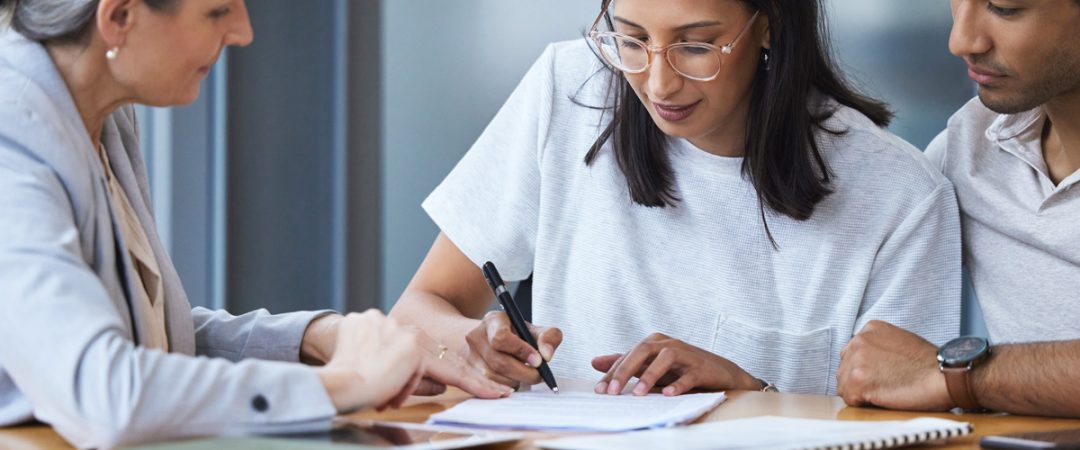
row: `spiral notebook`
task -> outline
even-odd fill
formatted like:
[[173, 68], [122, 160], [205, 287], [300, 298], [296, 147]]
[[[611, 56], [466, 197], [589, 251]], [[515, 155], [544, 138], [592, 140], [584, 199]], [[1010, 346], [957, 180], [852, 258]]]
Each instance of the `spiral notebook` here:
[[948, 439], [968, 435], [973, 430], [969, 423], [933, 418], [920, 418], [904, 421], [881, 421], [877, 422], [822, 420], [765, 416], [759, 417], [707, 423], [678, 428], [614, 434], [573, 437], [535, 442], [538, 447], [551, 450], [601, 450], [634, 448], [703, 450], [720, 448], [731, 449], [794, 449], [818, 450], [840, 449], [845, 450], [892, 448], [918, 444], [944, 441]]

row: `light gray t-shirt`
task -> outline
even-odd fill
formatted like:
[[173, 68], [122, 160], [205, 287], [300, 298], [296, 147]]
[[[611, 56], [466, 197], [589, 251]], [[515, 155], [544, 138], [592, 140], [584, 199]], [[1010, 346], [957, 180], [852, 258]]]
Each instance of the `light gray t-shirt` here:
[[961, 209], [964, 241], [964, 264], [968, 269], [992, 340], [996, 343], [1080, 339], [1080, 227], [1080, 186], [1080, 172], [1074, 173], [1055, 186], [1050, 177], [1042, 153], [1041, 135], [1047, 118], [1041, 108], [1016, 115], [1000, 115], [988, 109], [976, 97], [949, 119], [947, 128], [928, 147], [927, 154], [954, 184]]
[[475, 264], [493, 260], [508, 281], [534, 276], [534, 323], [562, 328], [565, 338], [551, 366], [557, 377], [594, 379], [601, 376], [589, 366], [593, 356], [626, 351], [653, 332], [661, 332], [730, 359], [755, 376], [771, 381], [787, 392], [834, 394], [839, 353], [854, 333], [872, 319], [888, 320], [940, 344], [959, 332], [960, 258], [959, 218], [951, 185], [915, 148], [883, 130], [853, 109], [840, 107], [826, 125], [845, 134], [818, 133], [819, 146], [833, 174], [832, 194], [818, 205], [812, 218], [803, 222], [770, 213], [767, 221], [780, 250], [771, 247], [761, 221], [755, 189], [742, 172], [743, 159], [711, 155], [682, 139], [671, 139], [669, 148], [679, 206], [653, 209], [632, 203], [626, 182], [607, 146], [590, 167], [583, 160], [605, 123], [601, 110], [584, 106], [604, 104], [607, 76], [583, 40], [550, 45], [468, 153], [422, 205], [439, 227]]

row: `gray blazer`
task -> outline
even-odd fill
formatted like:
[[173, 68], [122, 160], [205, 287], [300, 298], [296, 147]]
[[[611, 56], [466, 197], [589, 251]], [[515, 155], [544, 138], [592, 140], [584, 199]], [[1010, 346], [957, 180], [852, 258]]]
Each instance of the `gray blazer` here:
[[167, 330], [171, 353], [139, 347], [145, 332], [143, 324], [133, 320], [131, 296], [132, 265], [109, 204], [103, 169], [65, 84], [42, 46], [8, 30], [0, 29], [0, 427], [36, 419], [51, 424], [62, 436], [79, 447], [107, 448], [132, 443], [191, 436], [274, 431], [298, 427], [327, 426], [335, 410], [314, 370], [297, 362], [304, 329], [320, 312], [271, 315], [263, 310], [239, 316], [191, 307], [154, 226], [145, 167], [139, 149], [134, 112], [130, 106], [122, 108], [105, 121], [102, 139], [119, 182], [130, 199], [157, 256], [163, 279]]

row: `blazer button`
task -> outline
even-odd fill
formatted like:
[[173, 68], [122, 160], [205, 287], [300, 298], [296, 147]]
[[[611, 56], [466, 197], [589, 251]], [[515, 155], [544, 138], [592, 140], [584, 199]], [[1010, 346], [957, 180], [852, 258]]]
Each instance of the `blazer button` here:
[[254, 410], [261, 413], [266, 412], [269, 408], [269, 403], [267, 399], [263, 395], [259, 394], [252, 398], [251, 405]]

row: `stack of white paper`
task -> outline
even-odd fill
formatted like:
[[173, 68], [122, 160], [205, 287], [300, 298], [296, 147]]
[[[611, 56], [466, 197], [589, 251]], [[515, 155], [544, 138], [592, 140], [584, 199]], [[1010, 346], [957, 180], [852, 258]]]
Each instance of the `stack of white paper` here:
[[687, 423], [710, 411], [725, 400], [725, 393], [693, 394], [669, 397], [654, 393], [645, 396], [621, 395], [601, 395], [590, 392], [562, 392], [559, 396], [543, 389], [526, 392], [518, 392], [507, 398], [494, 400], [471, 399], [457, 405], [446, 411], [435, 414], [428, 421], [433, 423], [491, 428], [536, 429], [571, 431], [623, 431], [672, 426]]

